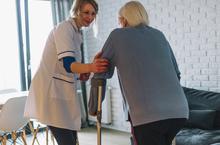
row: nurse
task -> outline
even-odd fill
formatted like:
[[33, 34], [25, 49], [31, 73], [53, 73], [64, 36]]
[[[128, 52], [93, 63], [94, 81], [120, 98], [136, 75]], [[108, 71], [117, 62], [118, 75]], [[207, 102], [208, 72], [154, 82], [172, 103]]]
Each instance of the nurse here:
[[98, 10], [98, 6], [95, 0], [75, 0], [71, 10], [71, 16], [69, 19], [62, 22], [53, 28], [49, 35], [45, 46], [40, 65], [33, 79], [29, 90], [29, 94], [26, 102], [24, 116], [33, 119], [35, 119], [44, 124], [48, 125], [56, 139], [58, 145], [76, 145], [77, 135], [77, 130], [79, 130], [81, 126], [81, 119], [79, 99], [76, 93], [77, 83], [78, 77], [84, 80], [88, 79], [91, 72], [95, 73], [106, 72], [108, 63], [107, 60], [99, 58], [102, 53], [98, 53], [95, 57], [93, 63], [82, 64], [81, 61], [80, 47], [82, 43], [82, 36], [80, 30], [83, 27], [87, 27], [95, 20]]

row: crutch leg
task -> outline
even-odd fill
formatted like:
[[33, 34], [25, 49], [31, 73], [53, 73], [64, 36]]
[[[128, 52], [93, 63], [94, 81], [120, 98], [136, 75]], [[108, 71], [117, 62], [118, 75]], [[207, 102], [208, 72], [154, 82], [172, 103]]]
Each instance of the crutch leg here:
[[97, 116], [97, 141], [98, 145], [101, 145], [101, 119], [102, 115], [101, 117], [102, 113], [102, 109], [101, 111], [102, 107], [102, 86], [98, 86], [98, 101]]

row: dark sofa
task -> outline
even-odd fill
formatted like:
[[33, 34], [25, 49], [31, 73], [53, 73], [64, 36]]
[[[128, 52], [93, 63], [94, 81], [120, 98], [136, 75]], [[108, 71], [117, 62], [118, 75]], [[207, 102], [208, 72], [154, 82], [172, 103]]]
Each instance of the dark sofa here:
[[184, 129], [183, 129], [177, 134], [176, 139], [176, 145], [220, 145], [220, 93], [195, 89], [183, 87], [185, 93], [189, 104], [190, 113], [189, 114], [189, 119], [186, 124]]

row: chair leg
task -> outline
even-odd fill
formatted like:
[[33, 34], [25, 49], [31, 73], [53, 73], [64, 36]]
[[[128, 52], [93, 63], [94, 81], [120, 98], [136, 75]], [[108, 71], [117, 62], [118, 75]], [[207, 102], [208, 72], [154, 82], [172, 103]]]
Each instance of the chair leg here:
[[34, 129], [32, 124], [30, 123], [32, 122], [28, 122], [29, 127], [32, 134], [34, 133]]
[[3, 136], [0, 136], [0, 142], [1, 144], [3, 140]]
[[53, 144], [54, 145], [55, 145], [55, 140], [53, 135], [50, 131], [48, 127], [46, 127], [46, 145], [50, 144], [49, 143], [49, 133], [50, 135], [51, 140]]
[[4, 137], [3, 135], [2, 145], [6, 145], [7, 139], [7, 135], [5, 135]]
[[36, 130], [34, 130], [33, 135], [33, 140], [32, 145], [34, 145], [35, 139], [39, 145], [40, 145], [40, 144], [37, 138], [37, 134], [39, 130], [40, 126], [39, 124]]
[[31, 132], [33, 136], [33, 138], [32, 145], [34, 145], [35, 141], [35, 139], [38, 144], [39, 145], [40, 145], [40, 144], [37, 138], [37, 134], [40, 128], [40, 126], [38, 123], [37, 129], [34, 129], [34, 128], [31, 123], [30, 121], [28, 124], [30, 128]]
[[21, 136], [22, 140], [24, 144], [25, 145], [27, 145], [26, 138], [26, 134], [25, 130], [23, 130]]
[[16, 141], [17, 137], [16, 132], [15, 133], [13, 130], [12, 135], [13, 144], [16, 145]]

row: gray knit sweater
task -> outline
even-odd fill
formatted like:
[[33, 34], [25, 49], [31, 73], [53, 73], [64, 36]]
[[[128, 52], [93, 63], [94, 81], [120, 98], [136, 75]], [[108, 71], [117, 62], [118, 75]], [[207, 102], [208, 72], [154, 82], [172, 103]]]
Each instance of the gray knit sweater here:
[[[133, 125], [135, 126], [165, 119], [178, 118], [188, 118], [188, 106], [187, 101], [179, 81], [178, 77], [180, 74], [171, 48], [163, 33], [158, 30], [148, 26], [140, 25], [136, 27], [119, 28], [112, 31], [104, 45], [102, 57], [107, 58], [110, 62], [110, 67], [108, 73], [96, 74], [94, 75], [93, 82], [97, 78], [102, 78], [106, 79], [111, 78], [116, 67], [118, 76], [122, 94], [123, 94], [124, 103], [129, 112]], [[90, 97], [97, 97], [97, 91], [93, 92], [96, 86], [92, 86]]]

